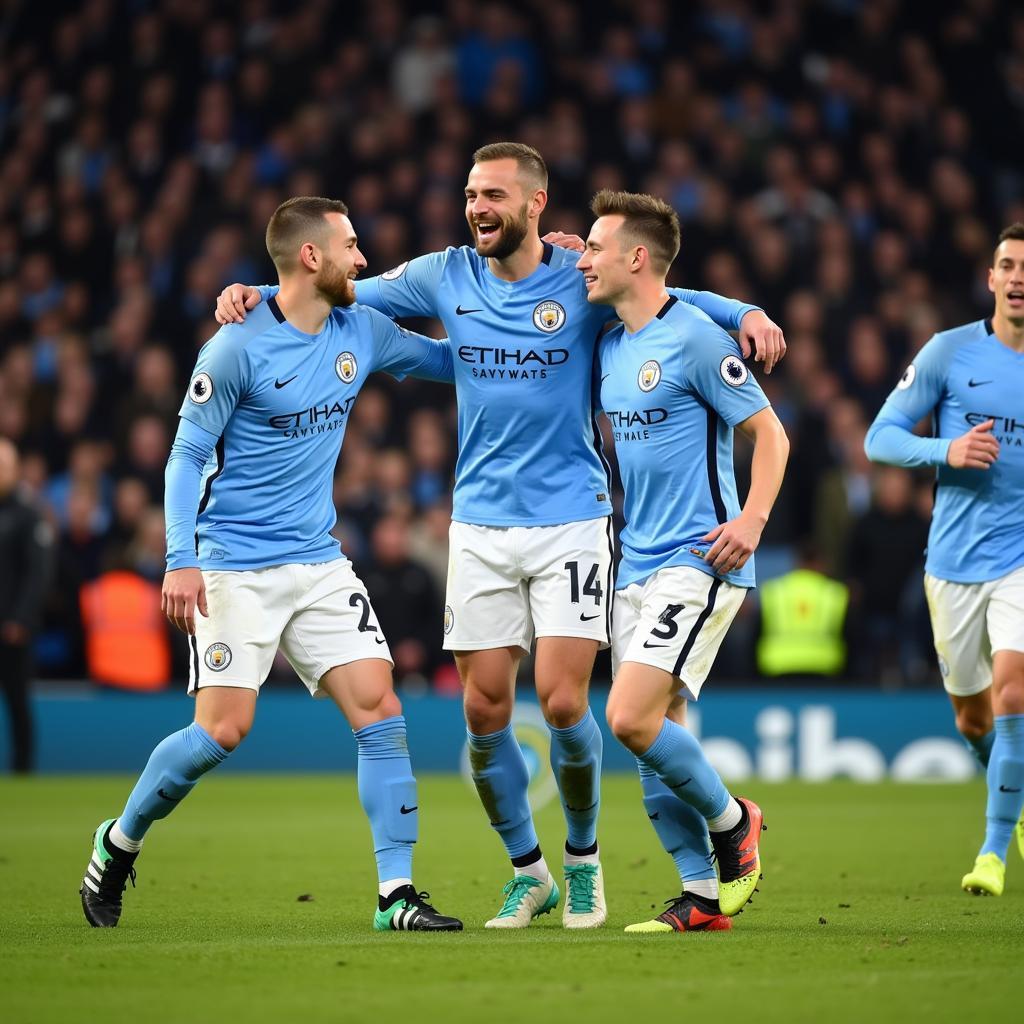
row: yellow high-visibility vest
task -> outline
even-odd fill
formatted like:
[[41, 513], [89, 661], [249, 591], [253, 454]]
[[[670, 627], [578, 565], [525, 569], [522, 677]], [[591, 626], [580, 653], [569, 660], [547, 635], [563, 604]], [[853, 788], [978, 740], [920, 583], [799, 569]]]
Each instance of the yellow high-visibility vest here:
[[793, 673], [836, 675], [845, 665], [846, 647], [843, 637], [843, 627], [849, 599], [848, 588], [843, 584], [811, 570], [799, 569], [765, 583], [759, 588], [762, 614], [762, 633], [757, 646], [758, 667], [763, 674], [775, 676]]

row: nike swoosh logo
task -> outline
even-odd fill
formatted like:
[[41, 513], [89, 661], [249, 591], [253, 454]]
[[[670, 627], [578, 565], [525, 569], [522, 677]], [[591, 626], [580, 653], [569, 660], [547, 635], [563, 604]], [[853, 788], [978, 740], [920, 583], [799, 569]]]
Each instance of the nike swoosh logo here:
[[385, 644], [386, 642], [387, 641], [383, 638], [375, 637], [375, 642], [379, 645]]
[[602, 383], [612, 374], [606, 374], [601, 377], [601, 383]]
[[403, 803], [400, 808], [400, 813], [404, 815], [411, 813], [419, 808], [417, 804], [412, 807], [406, 807]]
[[660, 812], [656, 812], [648, 815], [649, 819], [653, 821], [655, 820], [659, 820]]
[[159, 788], [157, 795], [166, 801], [171, 802], [179, 802], [181, 798], [177, 798], [167, 795], [162, 788]]
[[565, 805], [567, 811], [575, 813], [584, 813], [593, 810], [599, 805], [595, 802], [588, 806], [589, 807], [579, 808], [573, 807], [569, 805]]
[[600, 616], [600, 612], [593, 615], [586, 615], [581, 613], [579, 617], [581, 621], [589, 621], [597, 618]]
[[1015, 788], [1007, 787], [1001, 784], [999, 787], [999, 791], [1005, 793], [1020, 793], [1022, 788]]
[[972, 388], [993, 382], [990, 380], [976, 381], [973, 378], [968, 380], [968, 387]]
[[690, 777], [685, 780], [679, 783], [672, 786], [673, 789], [679, 788], [683, 787], [687, 785], [692, 781], [692, 777]]
[[483, 310], [481, 309], [465, 309], [458, 305], [456, 309], [456, 315], [460, 316], [473, 313], [480, 312]]
[[668, 646], [668, 644], [652, 643], [646, 640], [643, 645], [644, 648], [664, 648]]
[[280, 389], [284, 387], [293, 381], [297, 378], [297, 374], [284, 381], [278, 380], [280, 379], [275, 379], [275, 389]]
[[489, 823], [493, 827], [497, 827], [508, 823], [510, 819], [503, 819], [499, 821], [493, 821]]

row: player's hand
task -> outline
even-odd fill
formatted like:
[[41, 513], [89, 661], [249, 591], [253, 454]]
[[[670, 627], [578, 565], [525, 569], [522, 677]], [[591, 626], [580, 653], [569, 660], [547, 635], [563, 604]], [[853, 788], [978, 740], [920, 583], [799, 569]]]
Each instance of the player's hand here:
[[991, 464], [999, 457], [999, 440], [991, 434], [994, 424], [994, 419], [988, 419], [952, 441], [947, 452], [947, 461], [950, 467], [988, 470]]
[[774, 366], [784, 357], [787, 347], [782, 330], [762, 310], [752, 310], [745, 314], [741, 321], [739, 333], [739, 341], [744, 359], [748, 358], [753, 349], [755, 361], [764, 361], [765, 374], [770, 374]]
[[583, 239], [577, 235], [573, 234], [567, 234], [557, 231], [553, 231], [546, 234], [542, 237], [542, 241], [557, 246], [581, 253], [585, 252], [585, 243]]
[[712, 546], [704, 556], [704, 560], [718, 573], [724, 574], [742, 569], [757, 547], [765, 524], [752, 517], [741, 514], [734, 519], [717, 526], [701, 539], [705, 542], [713, 542]]
[[208, 617], [208, 609], [205, 586], [201, 571], [197, 568], [186, 568], [167, 572], [164, 578], [161, 596], [161, 609], [170, 621], [181, 631], [191, 636], [195, 634], [195, 613], [197, 608], [204, 617]]
[[215, 318], [220, 325], [244, 322], [246, 312], [252, 309], [262, 301], [260, 293], [257, 288], [238, 283], [227, 286], [218, 296], [215, 314]]

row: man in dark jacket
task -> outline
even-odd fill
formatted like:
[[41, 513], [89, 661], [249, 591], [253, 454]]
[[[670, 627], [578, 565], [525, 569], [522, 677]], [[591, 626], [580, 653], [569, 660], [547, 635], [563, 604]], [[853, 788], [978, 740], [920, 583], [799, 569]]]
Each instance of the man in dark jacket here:
[[12, 738], [12, 767], [15, 772], [25, 773], [31, 770], [33, 757], [33, 736], [29, 696], [29, 683], [31, 672], [31, 640], [38, 623], [38, 615], [48, 585], [52, 546], [52, 531], [32, 502], [18, 489], [19, 461], [17, 450], [9, 440], [0, 437], [0, 684], [8, 708]]

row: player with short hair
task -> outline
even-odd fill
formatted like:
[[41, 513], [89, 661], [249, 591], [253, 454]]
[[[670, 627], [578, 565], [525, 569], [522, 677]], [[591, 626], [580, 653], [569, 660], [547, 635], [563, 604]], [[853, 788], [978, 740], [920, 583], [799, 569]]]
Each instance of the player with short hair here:
[[[957, 728], [987, 774], [986, 835], [973, 869], [962, 878], [962, 888], [970, 893], [1000, 895], [1004, 887], [1006, 853], [1016, 825], [1018, 849], [1024, 857], [1024, 567], [1024, 414], [1020, 404], [1024, 389], [1024, 223], [1014, 223], [1000, 233], [987, 280], [995, 302], [994, 316], [936, 334], [923, 346], [886, 401], [867, 434], [866, 450], [870, 460], [908, 467], [933, 466], [937, 469], [936, 492], [925, 567], [925, 588], [940, 671], [954, 710]], [[912, 429], [926, 414], [932, 417], [933, 437], [917, 437]]]
[[[459, 447], [453, 505], [443, 647], [454, 652], [463, 685], [471, 772], [489, 820], [501, 838], [514, 869], [502, 906], [487, 928], [523, 928], [558, 905], [559, 890], [542, 854], [528, 801], [529, 773], [511, 726], [517, 669], [536, 638], [535, 682], [538, 698], [551, 734], [551, 760], [569, 833], [563, 856], [567, 892], [562, 924], [571, 929], [603, 925], [607, 915], [597, 839], [602, 739], [587, 698], [595, 653], [608, 642], [613, 553], [610, 483], [591, 406], [591, 372], [595, 341], [613, 310], [588, 303], [573, 253], [541, 240], [538, 224], [547, 202], [547, 169], [539, 152], [520, 143], [502, 142], [477, 149], [465, 190], [465, 214], [475, 244], [421, 256], [357, 285], [358, 299], [390, 315], [439, 317], [451, 341], [457, 390]], [[780, 330], [757, 309], [707, 293], [677, 291], [678, 298], [698, 305], [729, 327], [756, 333], [768, 368], [785, 349]], [[261, 295], [240, 285], [224, 289], [216, 311], [221, 322], [242, 318]]]
[[450, 381], [452, 360], [447, 344], [410, 334], [376, 311], [356, 305], [353, 281], [365, 264], [343, 202], [300, 196], [283, 203], [268, 222], [266, 243], [280, 276], [280, 292], [241, 325], [224, 326], [200, 351], [166, 470], [167, 567], [162, 597], [165, 614], [188, 636], [191, 653], [188, 693], [195, 695], [195, 722], [156, 746], [121, 815], [99, 825], [81, 891], [83, 911], [92, 926], [115, 927], [120, 919], [123, 893], [148, 828], [174, 810], [206, 772], [226, 760], [252, 726], [258, 694], [279, 646], [313, 696], [333, 698], [352, 726], [358, 747], [358, 791], [371, 826], [379, 878], [375, 930], [462, 930], [461, 921], [439, 914], [411, 884], [412, 847], [418, 832], [418, 799], [407, 747], [405, 723], [392, 681], [392, 659], [366, 592], [331, 533], [336, 517], [332, 493], [333, 475], [350, 410], [367, 375], [377, 370]]
[[[685, 701], [697, 699], [723, 639], [749, 588], [755, 584], [753, 556], [781, 485], [789, 450], [787, 435], [764, 394], [743, 363], [736, 342], [698, 310], [671, 295], [664, 279], [680, 245], [679, 221], [672, 207], [651, 196], [604, 190], [592, 200], [595, 221], [578, 264], [591, 303], [613, 305], [620, 321], [600, 340], [594, 369], [596, 402], [611, 423], [624, 494], [625, 526], [620, 537], [622, 557], [616, 582], [612, 644], [613, 680], [606, 713], [613, 733], [638, 759], [646, 809], [662, 842], [679, 867], [684, 889], [657, 918], [627, 927], [628, 932], [666, 932], [728, 929], [730, 920], [751, 897], [760, 875], [759, 841], [763, 813], [750, 799], [732, 797], [692, 734], [683, 725]], [[736, 427], [754, 441], [750, 491], [741, 509], [733, 473], [733, 432]], [[718, 878], [709, 855], [709, 840], [718, 865]]]

